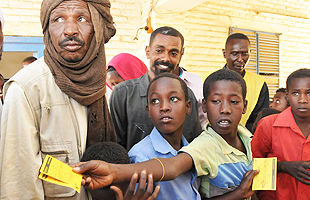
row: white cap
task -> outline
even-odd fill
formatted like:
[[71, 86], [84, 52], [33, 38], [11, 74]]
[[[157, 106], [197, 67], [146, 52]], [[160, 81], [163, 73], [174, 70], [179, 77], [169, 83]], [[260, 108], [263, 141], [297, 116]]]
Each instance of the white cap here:
[[0, 21], [2, 29], [4, 28], [4, 18], [3, 13], [1, 7], [0, 8]]

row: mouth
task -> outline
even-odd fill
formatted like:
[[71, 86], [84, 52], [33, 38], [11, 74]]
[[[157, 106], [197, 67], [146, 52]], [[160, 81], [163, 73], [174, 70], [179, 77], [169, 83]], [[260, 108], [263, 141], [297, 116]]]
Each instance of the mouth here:
[[162, 70], [166, 70], [170, 69], [170, 67], [166, 65], [158, 65], [158, 68]]
[[168, 123], [172, 121], [172, 118], [169, 116], [164, 116], [160, 118], [160, 121], [164, 123]]
[[230, 126], [231, 125], [231, 121], [228, 119], [222, 119], [217, 122], [217, 123], [220, 127], [224, 128]]
[[304, 112], [308, 111], [308, 108], [298, 108], [297, 110], [300, 112]]
[[63, 44], [63, 48], [68, 51], [73, 51], [71, 52], [79, 50], [82, 46], [82, 44], [75, 42], [68, 42]]

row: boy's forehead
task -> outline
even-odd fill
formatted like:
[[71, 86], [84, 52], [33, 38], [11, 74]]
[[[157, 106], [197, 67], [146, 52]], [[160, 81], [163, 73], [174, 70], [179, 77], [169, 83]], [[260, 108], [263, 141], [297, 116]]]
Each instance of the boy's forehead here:
[[303, 89], [310, 90], [310, 77], [300, 77], [292, 79], [291, 83], [288, 87], [287, 89], [290, 90], [299, 89]]
[[181, 84], [177, 79], [169, 77], [161, 77], [153, 82], [149, 89], [148, 96], [149, 96], [153, 93], [155, 89], [158, 90], [165, 89], [166, 92], [179, 91], [183, 91], [182, 88]]

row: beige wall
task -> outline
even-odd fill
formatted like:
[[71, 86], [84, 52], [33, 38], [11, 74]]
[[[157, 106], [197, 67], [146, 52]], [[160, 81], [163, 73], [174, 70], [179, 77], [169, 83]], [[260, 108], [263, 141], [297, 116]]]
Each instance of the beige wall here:
[[[220, 68], [224, 65], [225, 61], [222, 56], [222, 49], [230, 27], [235, 27], [268, 32], [281, 33], [280, 40], [280, 86], [285, 86], [285, 80], [289, 73], [296, 69], [304, 67], [309, 67], [310, 61], [310, 22], [309, 18], [310, 12], [309, 0], [283, 0], [279, 1], [261, 0], [192, 0], [194, 5], [199, 4], [192, 8], [187, 5], [182, 6], [182, 0], [159, 0], [158, 6], [152, 14], [152, 21], [153, 29], [165, 25], [172, 26], [178, 29], [185, 36], [185, 53], [181, 65], [189, 70], [198, 74], [204, 78], [212, 71]], [[146, 25], [147, 14], [151, 0], [111, 0], [112, 6], [112, 12], [117, 29], [117, 33], [106, 46], [107, 62], [115, 55], [122, 52], [132, 53], [142, 59], [148, 66], [148, 61], [145, 57], [144, 49], [148, 42], [149, 35], [142, 29], [138, 35], [138, 40], [133, 40], [136, 34], [137, 29]], [[40, 0], [1, 0], [0, 4], [5, 14], [5, 22], [4, 35], [42, 36], [39, 18]], [[178, 8], [173, 5], [177, 2]]]

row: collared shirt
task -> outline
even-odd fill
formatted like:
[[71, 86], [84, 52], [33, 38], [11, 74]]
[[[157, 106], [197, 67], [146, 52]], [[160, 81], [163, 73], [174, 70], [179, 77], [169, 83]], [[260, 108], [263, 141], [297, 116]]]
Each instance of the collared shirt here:
[[187, 146], [183, 148], [179, 151], [187, 153], [192, 157], [198, 177], [201, 176], [201, 185], [200, 190], [202, 197], [206, 197], [208, 198], [224, 194], [236, 189], [240, 184], [243, 178], [243, 175], [252, 168], [251, 165], [252, 156], [251, 152], [250, 143], [252, 134], [241, 124], [238, 125], [238, 134], [244, 145], [247, 152], [246, 154], [231, 146], [217, 133], [213, 130], [209, 124], [207, 124], [204, 131], [192, 142]]
[[[281, 113], [265, 117], [259, 122], [252, 141], [252, 147], [253, 157], [277, 157], [278, 161], [310, 161], [310, 137], [306, 138], [305, 137], [297, 125], [292, 113], [291, 106]], [[260, 191], [258, 194], [260, 199], [269, 200], [310, 200], [310, 186], [297, 181], [295, 178], [288, 174], [280, 171], [277, 175], [277, 186], [276, 191]]]
[[[165, 140], [155, 127], [154, 127], [150, 135], [149, 135], [132, 147], [128, 154], [130, 158], [131, 163], [137, 163], [146, 161], [152, 158], [169, 158], [177, 155], [178, 151], [171, 146], [167, 140]], [[157, 198], [159, 200], [199, 200], [201, 199], [197, 189], [198, 186], [195, 180], [195, 174], [191, 169], [189, 171], [181, 175], [175, 179], [171, 181], [164, 181], [154, 184], [156, 185], [160, 185], [160, 189], [159, 194]], [[184, 136], [182, 137], [182, 142], [183, 146], [189, 145]]]
[[[148, 72], [146, 74], [137, 79], [133, 79], [126, 81], [122, 82], [114, 87], [111, 97], [110, 102], [110, 110], [115, 129], [118, 137], [118, 142], [128, 150], [135, 144], [137, 143], [152, 131], [153, 127], [154, 127], [150, 119], [147, 114], [146, 110], [147, 98], [147, 89], [150, 82], [148, 76]], [[198, 110], [198, 104], [193, 92], [189, 89], [189, 99], [192, 103], [192, 110], [191, 114], [186, 116], [184, 129], [183, 133], [187, 140], [191, 141], [197, 136], [201, 133], [201, 126], [199, 121]]]
[[204, 113], [202, 108], [203, 90], [203, 83], [200, 77], [196, 74], [186, 71], [181, 68], [180, 69], [180, 77], [187, 85], [193, 92], [198, 102], [198, 110], [200, 122], [202, 126], [203, 127], [207, 122], [207, 113]]

